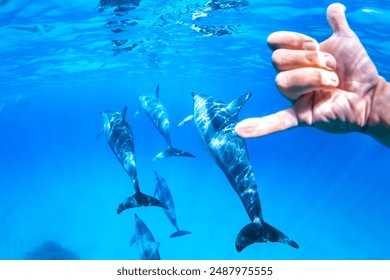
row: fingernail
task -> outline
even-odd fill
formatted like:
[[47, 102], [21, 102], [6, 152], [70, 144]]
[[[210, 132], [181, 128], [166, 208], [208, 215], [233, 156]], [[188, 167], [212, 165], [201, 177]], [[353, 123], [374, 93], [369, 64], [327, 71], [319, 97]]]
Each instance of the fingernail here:
[[306, 50], [318, 50], [318, 45], [317, 43], [312, 41], [307, 41], [309, 42], [304, 42], [303, 44], [303, 48]]
[[339, 82], [339, 80], [337, 74], [334, 72], [329, 72], [329, 74], [325, 76], [325, 80], [324, 83], [326, 86], [330, 86], [334, 87], [338, 86]]
[[336, 67], [336, 63], [335, 59], [331, 56], [329, 55], [325, 55], [325, 63], [326, 67], [330, 68], [331, 69], [335, 69]]

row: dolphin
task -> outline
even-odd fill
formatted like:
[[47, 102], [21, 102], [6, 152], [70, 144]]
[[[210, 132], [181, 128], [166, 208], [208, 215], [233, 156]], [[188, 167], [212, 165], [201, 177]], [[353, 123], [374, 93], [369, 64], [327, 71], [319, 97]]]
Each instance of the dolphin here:
[[135, 234], [131, 240], [130, 245], [131, 247], [134, 243], [137, 245], [140, 255], [141, 260], [160, 260], [160, 257], [158, 249], [160, 243], [155, 241], [153, 236], [151, 232], [144, 222], [135, 214]]
[[155, 162], [155, 160], [173, 156], [178, 156], [195, 157], [195, 156], [187, 152], [174, 148], [171, 143], [170, 132], [169, 134], [170, 123], [168, 117], [167, 110], [161, 102], [159, 98], [159, 85], [157, 85], [155, 95], [142, 95], [137, 98], [139, 107], [134, 116], [134, 117], [138, 116], [142, 109], [143, 109], [149, 118], [153, 123], [163, 137], [166, 141], [168, 145], [168, 149], [157, 154], [153, 159]]
[[103, 120], [103, 127], [98, 137], [104, 132], [110, 147], [125, 170], [131, 179], [135, 190], [135, 194], [129, 197], [118, 206], [117, 213], [119, 214], [126, 209], [143, 206], [154, 206], [165, 207], [160, 201], [153, 197], [145, 194], [140, 191], [136, 167], [136, 164], [134, 150], [134, 140], [131, 128], [126, 119], [126, 115], [127, 107], [125, 107], [122, 112], [117, 112], [110, 110], [106, 110], [101, 112]]
[[299, 248], [298, 244], [280, 231], [264, 221], [256, 181], [249, 158], [245, 140], [238, 136], [235, 132], [234, 128], [238, 120], [238, 113], [242, 107], [250, 97], [250, 93], [241, 96], [237, 99], [227, 104], [221, 102], [211, 96], [192, 93], [194, 104], [194, 114], [184, 119], [178, 126], [182, 125], [189, 120], [193, 119], [201, 138], [212, 157], [223, 172], [233, 188], [239, 196], [244, 207], [251, 222], [241, 229], [236, 238], [235, 245], [238, 253], [248, 246], [256, 242], [280, 242], [291, 246], [295, 248]]
[[179, 230], [177, 223], [175, 208], [173, 199], [170, 191], [166, 182], [164, 178], [155, 171], [156, 183], [156, 187], [155, 191], [154, 196], [158, 199], [163, 203], [164, 203], [167, 208], [168, 209], [164, 209], [164, 211], [166, 215], [172, 224], [176, 229], [176, 230], [177, 231], [170, 235], [171, 238], [186, 235], [192, 233], [188, 231]]

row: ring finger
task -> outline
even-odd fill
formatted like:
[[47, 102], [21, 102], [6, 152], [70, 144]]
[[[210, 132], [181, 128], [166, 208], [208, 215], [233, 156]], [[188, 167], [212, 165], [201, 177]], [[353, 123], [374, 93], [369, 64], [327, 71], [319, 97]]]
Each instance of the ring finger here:
[[276, 77], [276, 83], [281, 93], [291, 100], [296, 100], [302, 95], [315, 90], [320, 90], [338, 87], [339, 81], [337, 74], [334, 72], [318, 68], [311, 68], [307, 67], [280, 72]]
[[330, 71], [336, 70], [336, 60], [331, 54], [319, 51], [290, 50], [288, 49], [278, 49], [273, 52], [272, 59], [273, 64], [275, 68], [279, 71], [283, 71], [306, 67], [321, 68]]

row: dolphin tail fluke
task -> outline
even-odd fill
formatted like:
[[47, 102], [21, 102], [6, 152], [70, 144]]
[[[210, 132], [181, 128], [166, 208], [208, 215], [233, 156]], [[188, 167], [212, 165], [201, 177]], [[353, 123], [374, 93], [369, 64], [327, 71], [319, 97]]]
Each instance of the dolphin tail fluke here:
[[167, 207], [159, 200], [153, 197], [140, 192], [136, 192], [134, 195], [129, 197], [118, 206], [117, 210], [117, 214], [119, 214], [125, 210], [131, 208], [140, 207], [145, 206], [143, 207], [152, 206], [156, 206], [161, 207], [165, 209], [167, 209]]
[[250, 245], [257, 242], [259, 243], [264, 242], [278, 242], [286, 244], [294, 248], [299, 248], [298, 244], [283, 233], [277, 229], [270, 225], [264, 222], [252, 222], [241, 229], [236, 239], [236, 248], [239, 253], [245, 248]]
[[186, 235], [189, 234], [191, 234], [191, 232], [182, 230], [178, 230], [169, 236], [171, 237], [169, 238], [173, 238]]
[[161, 159], [174, 156], [179, 156], [192, 157], [196, 157], [190, 153], [177, 149], [171, 146], [166, 150], [159, 153], [153, 158], [153, 161], [160, 159]]

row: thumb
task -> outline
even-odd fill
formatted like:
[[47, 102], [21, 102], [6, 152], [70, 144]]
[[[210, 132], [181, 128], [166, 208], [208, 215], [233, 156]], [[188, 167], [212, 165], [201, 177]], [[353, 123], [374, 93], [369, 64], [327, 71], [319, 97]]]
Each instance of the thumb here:
[[299, 122], [296, 114], [293, 108], [285, 109], [274, 114], [259, 118], [251, 118], [245, 119], [241, 121], [235, 126], [235, 130], [237, 134], [241, 137], [246, 138], [252, 138], [262, 136], [276, 132], [285, 130], [294, 127], [298, 126]]
[[345, 15], [346, 7], [343, 5], [339, 3], [334, 3], [329, 6], [327, 10], [327, 17], [329, 24], [335, 33], [341, 35], [347, 36], [354, 33], [353, 32], [349, 26]]

